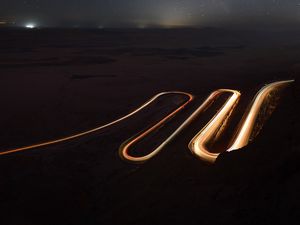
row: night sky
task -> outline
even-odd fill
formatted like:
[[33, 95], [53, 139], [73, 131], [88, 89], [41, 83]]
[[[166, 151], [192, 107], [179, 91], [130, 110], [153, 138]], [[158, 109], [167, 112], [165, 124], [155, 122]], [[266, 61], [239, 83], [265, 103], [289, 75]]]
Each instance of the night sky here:
[[193, 26], [200, 27], [205, 26], [240, 25], [244, 26], [249, 25], [279, 25], [283, 26], [288, 25], [298, 25], [300, 22], [300, 0], [0, 0], [0, 20], [7, 20], [14, 21], [21, 26], [27, 23], [34, 23], [39, 26], [92, 26], [103, 27], [118, 26], [141, 27], [160, 26], [164, 27], [173, 26]]

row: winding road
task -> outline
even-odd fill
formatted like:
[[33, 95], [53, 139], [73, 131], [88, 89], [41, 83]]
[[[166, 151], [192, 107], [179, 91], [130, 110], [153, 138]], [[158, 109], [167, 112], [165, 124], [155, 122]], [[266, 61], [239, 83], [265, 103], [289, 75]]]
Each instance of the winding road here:
[[[188, 146], [193, 154], [202, 160], [212, 163], [216, 160], [220, 153], [214, 153], [207, 147], [207, 143], [215, 138], [226, 128], [226, 121], [230, 118], [231, 114], [237, 105], [241, 96], [240, 91], [228, 89], [220, 89], [211, 93], [205, 101], [169, 136], [157, 147], [144, 156], [136, 157], [130, 154], [131, 147], [153, 132], [157, 130], [187, 106], [195, 98], [192, 94], [184, 92], [176, 91], [163, 92], [156, 95], [130, 113], [118, 119], [90, 130], [62, 138], [28, 146], [2, 151], [1, 150], [0, 155], [5, 155], [39, 148], [61, 143], [68, 141], [94, 133], [119, 123], [137, 114], [159, 98], [165, 95], [174, 94], [183, 95], [189, 98], [173, 111], [149, 128], [139, 133], [122, 144], [119, 149], [119, 153], [120, 157], [127, 161], [135, 163], [141, 163], [150, 159], [156, 155], [189, 125], [202, 113], [222, 94], [227, 93], [231, 94], [225, 103], [215, 115], [194, 137], [190, 142]], [[242, 118], [235, 134], [232, 139], [230, 146], [225, 149], [227, 151], [231, 151], [239, 149], [246, 146], [251, 140], [252, 134], [259, 114], [266, 100], [272, 92], [283, 88], [290, 84], [294, 80], [285, 80], [272, 83], [265, 86], [258, 92], [251, 104], [250, 109], [245, 112]]]
[[[170, 142], [190, 124], [208, 107], [210, 106], [212, 102], [222, 94], [229, 93], [231, 95], [219, 111], [190, 142], [188, 146], [193, 154], [202, 160], [212, 163], [214, 163], [220, 153], [215, 153], [207, 148], [207, 143], [218, 135], [217, 133], [223, 131], [226, 127], [226, 123], [235, 107], [236, 107], [241, 96], [240, 92], [236, 90], [226, 89], [219, 89], [210, 94], [208, 98], [165, 140], [148, 154], [141, 157], [137, 157], [130, 155], [130, 148], [135, 144], [157, 129], [163, 124], [167, 122], [168, 118], [162, 120], [150, 128], [125, 142], [120, 146], [119, 153], [122, 158], [128, 161], [136, 163], [142, 163], [152, 158], [157, 154]], [[249, 111], [246, 111], [239, 125], [231, 145], [226, 151], [231, 151], [239, 149], [246, 146], [250, 142], [250, 138], [259, 113], [265, 101], [270, 93], [275, 90], [282, 89], [294, 81], [292, 80], [288, 80], [286, 81], [280, 81], [269, 84], [262, 88], [257, 94], [252, 103]]]

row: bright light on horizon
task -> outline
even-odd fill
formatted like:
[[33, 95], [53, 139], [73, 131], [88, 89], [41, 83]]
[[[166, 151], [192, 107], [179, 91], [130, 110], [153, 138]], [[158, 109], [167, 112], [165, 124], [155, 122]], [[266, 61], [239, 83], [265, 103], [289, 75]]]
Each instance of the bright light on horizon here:
[[25, 28], [32, 29], [36, 28], [36, 25], [32, 23], [29, 23], [25, 25]]

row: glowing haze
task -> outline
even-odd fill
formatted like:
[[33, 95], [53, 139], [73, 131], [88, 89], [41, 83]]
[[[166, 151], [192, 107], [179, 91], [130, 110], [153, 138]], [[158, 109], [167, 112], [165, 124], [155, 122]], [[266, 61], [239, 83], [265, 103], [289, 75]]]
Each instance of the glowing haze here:
[[1, 3], [0, 12], [0, 20], [13, 19], [18, 25], [32, 21], [43, 26], [81, 26], [108, 27], [112, 26], [137, 27], [144, 28], [154, 26], [170, 27], [175, 26], [197, 26], [244, 25], [297, 25], [300, 21], [300, 0], [62, 0], [10, 0]]

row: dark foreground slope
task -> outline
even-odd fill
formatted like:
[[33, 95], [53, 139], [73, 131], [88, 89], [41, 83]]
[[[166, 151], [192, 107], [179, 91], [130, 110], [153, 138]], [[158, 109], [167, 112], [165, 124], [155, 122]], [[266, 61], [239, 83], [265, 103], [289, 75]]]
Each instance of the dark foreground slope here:
[[104, 31], [50, 30], [32, 32], [15, 30], [1, 31], [0, 72], [1, 110], [0, 123], [1, 127], [0, 136], [3, 149], [29, 144], [73, 133], [104, 123], [124, 114], [158, 92], [168, 90], [188, 91], [203, 99], [212, 91], [218, 88], [232, 88], [241, 90], [246, 101], [251, 100], [253, 92], [263, 84], [274, 80], [296, 78], [296, 82], [286, 91], [279, 106], [254, 143], [240, 151], [222, 154], [214, 166], [203, 163], [190, 154], [187, 145], [197, 130], [197, 126], [178, 137], [156, 157], [144, 164], [134, 165], [121, 161], [118, 155], [118, 148], [121, 143], [151, 122], [151, 116], [161, 112], [150, 111], [143, 116], [138, 116], [102, 132], [64, 144], [0, 157], [0, 223], [5, 225], [102, 224], [251, 224], [299, 224], [299, 181], [300, 177], [299, 156], [299, 91], [300, 53], [299, 32], [246, 32], [205, 29], [201, 30]]

